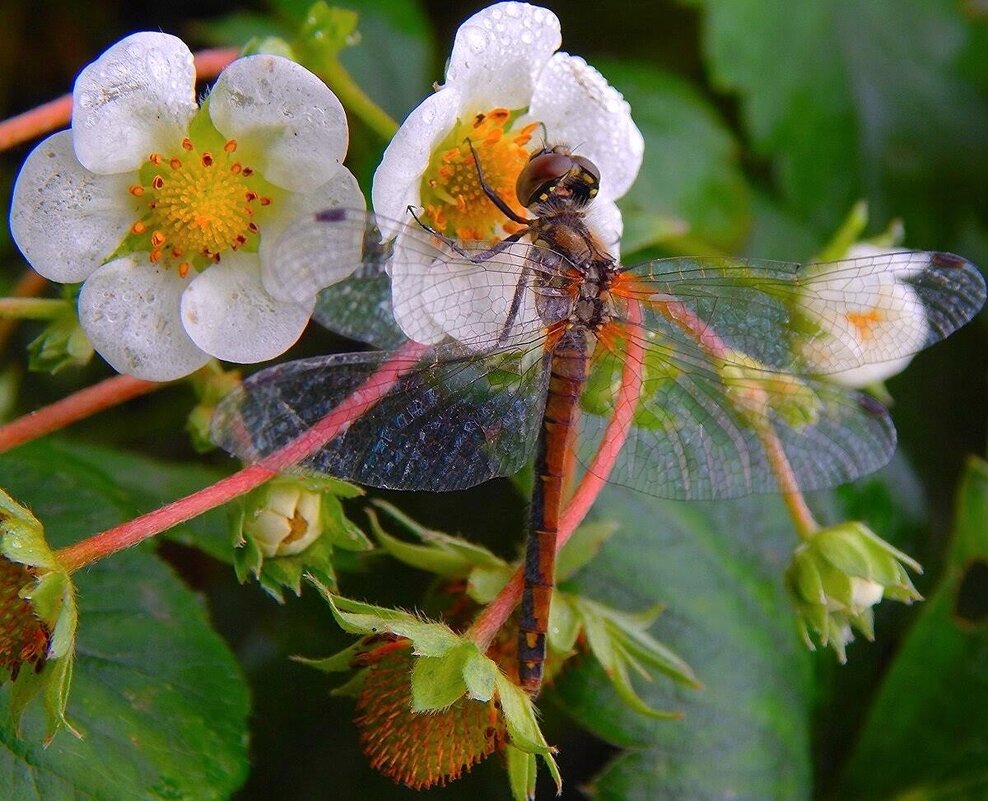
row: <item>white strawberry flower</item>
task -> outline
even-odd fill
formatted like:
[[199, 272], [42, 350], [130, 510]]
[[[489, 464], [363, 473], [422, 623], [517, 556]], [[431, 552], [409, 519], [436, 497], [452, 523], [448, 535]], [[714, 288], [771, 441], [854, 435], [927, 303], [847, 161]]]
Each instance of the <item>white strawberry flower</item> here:
[[800, 310], [824, 334], [811, 337], [803, 349], [803, 354], [811, 366], [816, 365], [834, 382], [853, 388], [873, 386], [901, 372], [928, 340], [929, 326], [926, 311], [916, 291], [906, 280], [924, 270], [927, 261], [908, 251], [895, 251], [867, 244], [857, 244], [848, 249], [846, 259], [872, 259], [874, 270], [856, 269], [852, 280], [841, 271], [844, 260], [815, 266], [829, 271], [813, 282], [813, 292], [800, 297]]
[[122, 39], [81, 72], [74, 87], [72, 129], [50, 136], [30, 154], [16, 182], [10, 222], [15, 241], [33, 267], [46, 278], [63, 283], [84, 282], [79, 302], [80, 321], [98, 352], [118, 371], [151, 380], [172, 380], [198, 369], [211, 357], [245, 364], [277, 357], [298, 339], [311, 314], [315, 298], [286, 302], [274, 299], [265, 287], [278, 284], [269, 257], [280, 232], [299, 214], [335, 206], [364, 207], [363, 198], [353, 176], [342, 164], [349, 140], [345, 115], [339, 100], [317, 77], [289, 59], [261, 54], [238, 59], [222, 72], [202, 107], [196, 104], [193, 56], [181, 39], [162, 33], [144, 32]]
[[[457, 31], [444, 83], [408, 116], [387, 149], [374, 178], [372, 200], [384, 236], [398, 235], [391, 267], [396, 318], [410, 339], [433, 344], [448, 335], [463, 341], [472, 337], [488, 342], [511, 308], [515, 281], [502, 279], [498, 287], [475, 287], [476, 313], [444, 303], [470, 276], [452, 274], [423, 253], [395, 221], [409, 221], [408, 207], [420, 209], [422, 222], [453, 238], [492, 243], [519, 229], [482, 193], [467, 138], [476, 150], [486, 181], [518, 214], [526, 213], [515, 193], [515, 181], [534, 150], [544, 145], [566, 147], [594, 163], [600, 172], [600, 190], [591, 207], [595, 228], [616, 256], [623, 223], [615, 202], [633, 183], [641, 166], [644, 144], [626, 101], [598, 72], [581, 58], [557, 51], [561, 43], [560, 23], [552, 11], [523, 3], [505, 2], [487, 7], [464, 22]], [[522, 260], [508, 256], [519, 272]], [[522, 244], [510, 250], [516, 255], [527, 246]]]

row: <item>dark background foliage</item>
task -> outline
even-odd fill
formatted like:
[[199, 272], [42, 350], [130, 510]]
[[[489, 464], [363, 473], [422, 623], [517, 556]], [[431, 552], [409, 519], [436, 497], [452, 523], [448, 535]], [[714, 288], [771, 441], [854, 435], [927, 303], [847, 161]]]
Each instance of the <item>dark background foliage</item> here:
[[[568, 671], [543, 701], [549, 740], [560, 745], [567, 799], [591, 792], [601, 799], [802, 799], [988, 798], [988, 765], [988, 668], [983, 565], [988, 553], [984, 473], [972, 469], [957, 517], [954, 498], [965, 457], [984, 452], [986, 438], [986, 315], [948, 342], [922, 355], [890, 385], [902, 446], [894, 464], [873, 479], [811, 500], [828, 521], [857, 516], [920, 559], [928, 570], [917, 584], [929, 601], [914, 608], [880, 608], [876, 644], [854, 643], [844, 668], [828, 652], [809, 656], [799, 643], [779, 579], [794, 541], [776, 499], [690, 507], [609, 490], [594, 514], [622, 527], [572, 587], [625, 609], [667, 603], [655, 633], [689, 660], [707, 686], [703, 692], [672, 690], [660, 680], [642, 691], [657, 705], [685, 710], [683, 722], [648, 722], [620, 705], [589, 660]], [[802, 259], [822, 248], [857, 199], [869, 201], [871, 235], [901, 217], [907, 247], [951, 250], [988, 265], [988, 9], [976, 0], [813, 0], [788, 4], [741, 0], [601, 4], [581, 1], [548, 3], [562, 19], [565, 50], [584, 56], [624, 92], [646, 137], [646, 161], [637, 184], [626, 199], [626, 254], [733, 253]], [[206, 599], [212, 622], [237, 656], [252, 691], [250, 773], [236, 799], [412, 798], [369, 770], [358, 752], [349, 699], [330, 698], [327, 677], [286, 659], [289, 654], [323, 655], [347, 643], [311, 592], [278, 607], [253, 586], [238, 587], [229, 567], [173, 542], [160, 549], [187, 584]], [[0, 116], [6, 117], [68, 91], [77, 71], [114, 41], [136, 30], [160, 29], [181, 35], [193, 48], [240, 43], [253, 33], [290, 33], [308, 5], [300, 0], [235, 5], [207, 0], [161, 4], [6, 1], [0, 14]], [[210, 480], [177, 432], [193, 400], [187, 388], [173, 388], [72, 428], [68, 453], [36, 446], [0, 459], [0, 484], [57, 521], [67, 511], [49, 504], [42, 464], [57, 464], [69, 474], [64, 492], [88, 492], [126, 518]], [[481, 4], [390, 1], [342, 4], [360, 10], [362, 39], [343, 59], [367, 92], [399, 121], [440, 77], [456, 26]], [[525, 503], [506, 480], [464, 494], [390, 496], [424, 523], [477, 539], [510, 558], [520, 537]], [[38, 330], [22, 326], [0, 365], [0, 412], [10, 418], [109, 374], [100, 362], [52, 377], [23, 374], [23, 346]], [[428, 581], [381, 557], [344, 578], [344, 591], [383, 604], [413, 605]], [[504, 798], [508, 791], [493, 759], [465, 781], [434, 793], [443, 798]], [[350, 160], [365, 185], [385, 144], [354, 120]], [[217, 747], [241, 766], [204, 782], [210, 797], [223, 797], [245, 774], [242, 752], [202, 736], [188, 746]], [[146, 487], [116, 486], [132, 452], [166, 459], [176, 467], [148, 466]], [[0, 286], [7, 289], [24, 269], [4, 227], [0, 229]], [[1, 155], [0, 206], [6, 216], [12, 180], [30, 144]], [[230, 727], [242, 726], [239, 679], [218, 650], [215, 659], [231, 686]], [[21, 753], [13, 738], [0, 738], [0, 777], [19, 775]], [[114, 560], [80, 579], [82, 597], [106, 591]], [[291, 355], [317, 353], [341, 345], [326, 334], [310, 332]], [[185, 532], [187, 540], [222, 537], [222, 514]], [[96, 790], [76, 784], [81, 798], [135, 798]], [[72, 798], [70, 780], [43, 798]], [[229, 471], [229, 460], [213, 455], [210, 467]], [[76, 704], [97, 703], [83, 685]]]

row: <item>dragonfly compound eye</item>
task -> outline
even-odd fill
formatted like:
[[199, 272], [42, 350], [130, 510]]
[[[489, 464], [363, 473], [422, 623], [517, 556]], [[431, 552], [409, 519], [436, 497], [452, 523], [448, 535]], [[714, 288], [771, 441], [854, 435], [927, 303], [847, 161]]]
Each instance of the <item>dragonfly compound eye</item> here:
[[593, 163], [581, 156], [575, 156], [559, 150], [548, 150], [535, 154], [520, 174], [516, 186], [516, 196], [527, 208], [546, 202], [552, 197], [572, 199], [584, 204], [593, 198], [597, 193], [599, 185], [599, 172]]

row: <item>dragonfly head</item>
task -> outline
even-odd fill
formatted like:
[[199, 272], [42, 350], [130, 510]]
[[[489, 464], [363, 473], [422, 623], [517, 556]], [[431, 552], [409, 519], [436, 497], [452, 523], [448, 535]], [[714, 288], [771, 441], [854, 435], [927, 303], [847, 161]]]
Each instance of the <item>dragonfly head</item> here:
[[558, 146], [553, 148], [546, 148], [534, 154], [519, 175], [516, 186], [516, 196], [529, 209], [548, 203], [559, 203], [581, 207], [586, 206], [596, 195], [599, 189], [600, 172], [588, 158], [570, 153], [568, 149]]

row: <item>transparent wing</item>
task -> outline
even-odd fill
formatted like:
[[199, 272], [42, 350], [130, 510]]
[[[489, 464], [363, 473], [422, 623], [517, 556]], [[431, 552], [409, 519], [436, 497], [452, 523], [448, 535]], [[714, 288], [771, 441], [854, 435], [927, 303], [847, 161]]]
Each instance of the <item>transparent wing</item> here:
[[538, 273], [544, 274], [561, 262], [561, 257], [523, 242], [496, 245], [474, 242], [455, 243], [436, 237], [412, 219], [406, 223], [388, 222], [385, 228], [399, 233], [385, 242], [374, 214], [355, 209], [333, 209], [299, 218], [284, 230], [271, 253], [272, 270], [265, 282], [269, 292], [279, 299], [301, 301], [319, 293], [314, 318], [332, 331], [382, 349], [394, 348], [409, 338], [432, 345], [450, 337], [479, 351], [511, 343], [522, 346], [537, 338], [545, 325], [528, 290]]
[[[778, 438], [799, 488], [806, 491], [837, 485], [878, 469], [887, 462], [895, 448], [895, 432], [886, 410], [869, 396], [828, 382], [758, 368], [721, 365], [694, 345], [678, 348], [656, 340], [650, 331], [632, 327], [626, 333], [644, 343], [646, 356], [636, 367], [642, 383], [641, 397], [634, 410], [633, 423], [608, 480], [657, 496], [685, 500], [709, 500], [780, 491], [766, 433]], [[580, 432], [577, 441], [577, 455], [582, 464], [590, 465], [604, 429], [614, 411], [615, 395], [625, 358], [599, 346], [591, 376], [581, 400]]]
[[[951, 253], [905, 251], [825, 263], [800, 264], [746, 259], [660, 259], [623, 270], [617, 291], [642, 302], [646, 325], [671, 343], [695, 342], [701, 333], [720, 341], [725, 347], [745, 353], [766, 367], [803, 374], [833, 374], [870, 364], [896, 361], [944, 338], [971, 319], [985, 303], [985, 280], [973, 264]], [[694, 332], [684, 337], [683, 328], [691, 326]]]
[[[495, 477], [516, 473], [529, 459], [541, 420], [548, 375], [540, 349], [526, 354], [505, 351], [480, 355], [445, 346], [430, 349], [396, 382], [391, 391], [335, 438], [296, 463], [297, 472], [325, 474], [371, 486], [393, 489], [443, 491], [463, 489]], [[223, 400], [213, 419], [212, 435], [216, 444], [249, 462], [259, 462], [306, 434], [395, 355], [387, 352], [330, 356], [287, 363], [255, 373]]]

